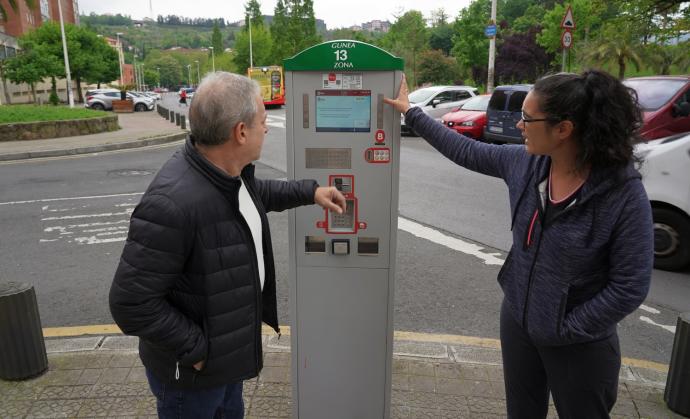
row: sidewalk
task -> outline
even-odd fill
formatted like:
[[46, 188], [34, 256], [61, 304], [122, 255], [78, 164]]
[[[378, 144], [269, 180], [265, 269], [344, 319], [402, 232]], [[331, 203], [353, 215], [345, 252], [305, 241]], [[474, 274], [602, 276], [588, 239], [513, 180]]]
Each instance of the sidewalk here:
[[[156, 417], [155, 399], [151, 396], [137, 352], [137, 339], [120, 335], [46, 339], [49, 356], [49, 371], [38, 378], [20, 382], [0, 381], [0, 418], [107, 417]], [[505, 418], [505, 399], [499, 348], [454, 343], [401, 340], [396, 338], [394, 350], [391, 418]], [[263, 335], [265, 366], [260, 376], [244, 383], [245, 412], [247, 418], [291, 417], [290, 337], [283, 335], [279, 341], [274, 333]], [[612, 413], [613, 418], [683, 418], [668, 410], [663, 401], [665, 373], [657, 370], [624, 365], [621, 371], [618, 401]], [[557, 418], [552, 405], [548, 417]]]
[[181, 140], [186, 136], [187, 131], [181, 129], [163, 118], [155, 110], [149, 112], [117, 113], [121, 129], [117, 131], [71, 137], [37, 140], [0, 142], [0, 161], [6, 161], [45, 157], [51, 157], [80, 154], [93, 153], [152, 145]]

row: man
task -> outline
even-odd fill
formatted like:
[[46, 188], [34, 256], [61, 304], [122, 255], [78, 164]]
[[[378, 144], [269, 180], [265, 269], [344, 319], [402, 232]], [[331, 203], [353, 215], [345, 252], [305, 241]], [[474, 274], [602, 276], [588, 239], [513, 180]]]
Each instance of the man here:
[[191, 134], [185, 145], [162, 167], [133, 213], [128, 238], [110, 292], [110, 307], [113, 317], [124, 333], [140, 337], [139, 351], [161, 418], [182, 417], [211, 418], [217, 415], [227, 418], [243, 418], [242, 381], [257, 376], [262, 367], [261, 322], [265, 322], [279, 332], [277, 315], [275, 274], [270, 233], [266, 213], [314, 203], [339, 213], [345, 210], [345, 198], [334, 187], [319, 187], [314, 180], [292, 181], [255, 179], [253, 161], [259, 159], [266, 131], [266, 115], [258, 85], [246, 77], [218, 71], [206, 77], [199, 87], [190, 108]]

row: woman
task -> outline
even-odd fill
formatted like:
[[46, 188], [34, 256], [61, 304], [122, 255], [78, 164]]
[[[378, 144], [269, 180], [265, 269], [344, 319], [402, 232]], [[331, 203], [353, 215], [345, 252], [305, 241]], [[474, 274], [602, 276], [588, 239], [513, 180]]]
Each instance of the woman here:
[[591, 70], [580, 75], [560, 73], [539, 79], [524, 101], [521, 121], [517, 124], [525, 140], [525, 145], [490, 145], [468, 139], [437, 123], [416, 107], [410, 107], [404, 77], [398, 98], [385, 101], [405, 115], [405, 123], [453, 162], [472, 170], [504, 179], [508, 187], [512, 218], [513, 245], [497, 278], [505, 296], [501, 309], [500, 327], [508, 418], [546, 418], [550, 390], [560, 418], [607, 418], [616, 400], [621, 358], [616, 328], [618, 322], [631, 313], [643, 302], [649, 288], [653, 259], [653, 236], [650, 204], [634, 165], [633, 146], [642, 120], [635, 93], [607, 73]]

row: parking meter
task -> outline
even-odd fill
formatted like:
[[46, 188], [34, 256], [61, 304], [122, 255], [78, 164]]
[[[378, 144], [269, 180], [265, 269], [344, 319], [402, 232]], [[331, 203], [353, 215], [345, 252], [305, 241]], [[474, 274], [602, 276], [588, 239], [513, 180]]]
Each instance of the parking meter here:
[[338, 188], [347, 199], [347, 210], [340, 214], [313, 206], [300, 207], [289, 212], [291, 345], [292, 355], [293, 418], [388, 418], [390, 411], [394, 285], [398, 199], [400, 137], [400, 117], [392, 107], [384, 105], [383, 98], [397, 96], [404, 64], [402, 60], [377, 47], [356, 41], [340, 40], [327, 42], [311, 47], [284, 61], [287, 100], [286, 112], [288, 176], [292, 179], [308, 178]]

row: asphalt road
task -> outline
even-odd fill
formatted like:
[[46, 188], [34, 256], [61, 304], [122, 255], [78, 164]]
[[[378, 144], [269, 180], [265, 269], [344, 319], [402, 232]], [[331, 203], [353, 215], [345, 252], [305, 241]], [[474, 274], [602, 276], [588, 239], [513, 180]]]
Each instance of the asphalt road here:
[[[84, 156], [0, 164], [0, 262], [0, 281], [23, 281], [35, 284], [44, 327], [113, 323], [107, 307], [107, 295], [127, 231], [130, 214], [157, 170], [179, 145]], [[441, 333], [497, 338], [501, 292], [495, 279], [500, 266], [488, 264], [475, 254], [462, 252], [413, 234], [406, 230], [399, 230], [395, 306], [395, 330]], [[506, 190], [502, 181], [469, 172], [448, 162], [419, 138], [404, 138], [401, 155], [400, 215], [405, 220], [432, 228], [453, 240], [479, 244], [485, 252], [503, 260], [510, 243]], [[621, 344], [624, 356], [669, 363], [674, 334], [669, 330], [674, 325], [679, 311], [690, 311], [690, 273], [671, 273], [655, 271], [652, 291], [644, 307], [620, 323]], [[286, 177], [284, 110], [269, 110], [269, 131], [256, 175], [267, 178]], [[287, 213], [270, 214], [278, 276], [279, 307], [282, 324], [288, 324], [287, 285]]]

